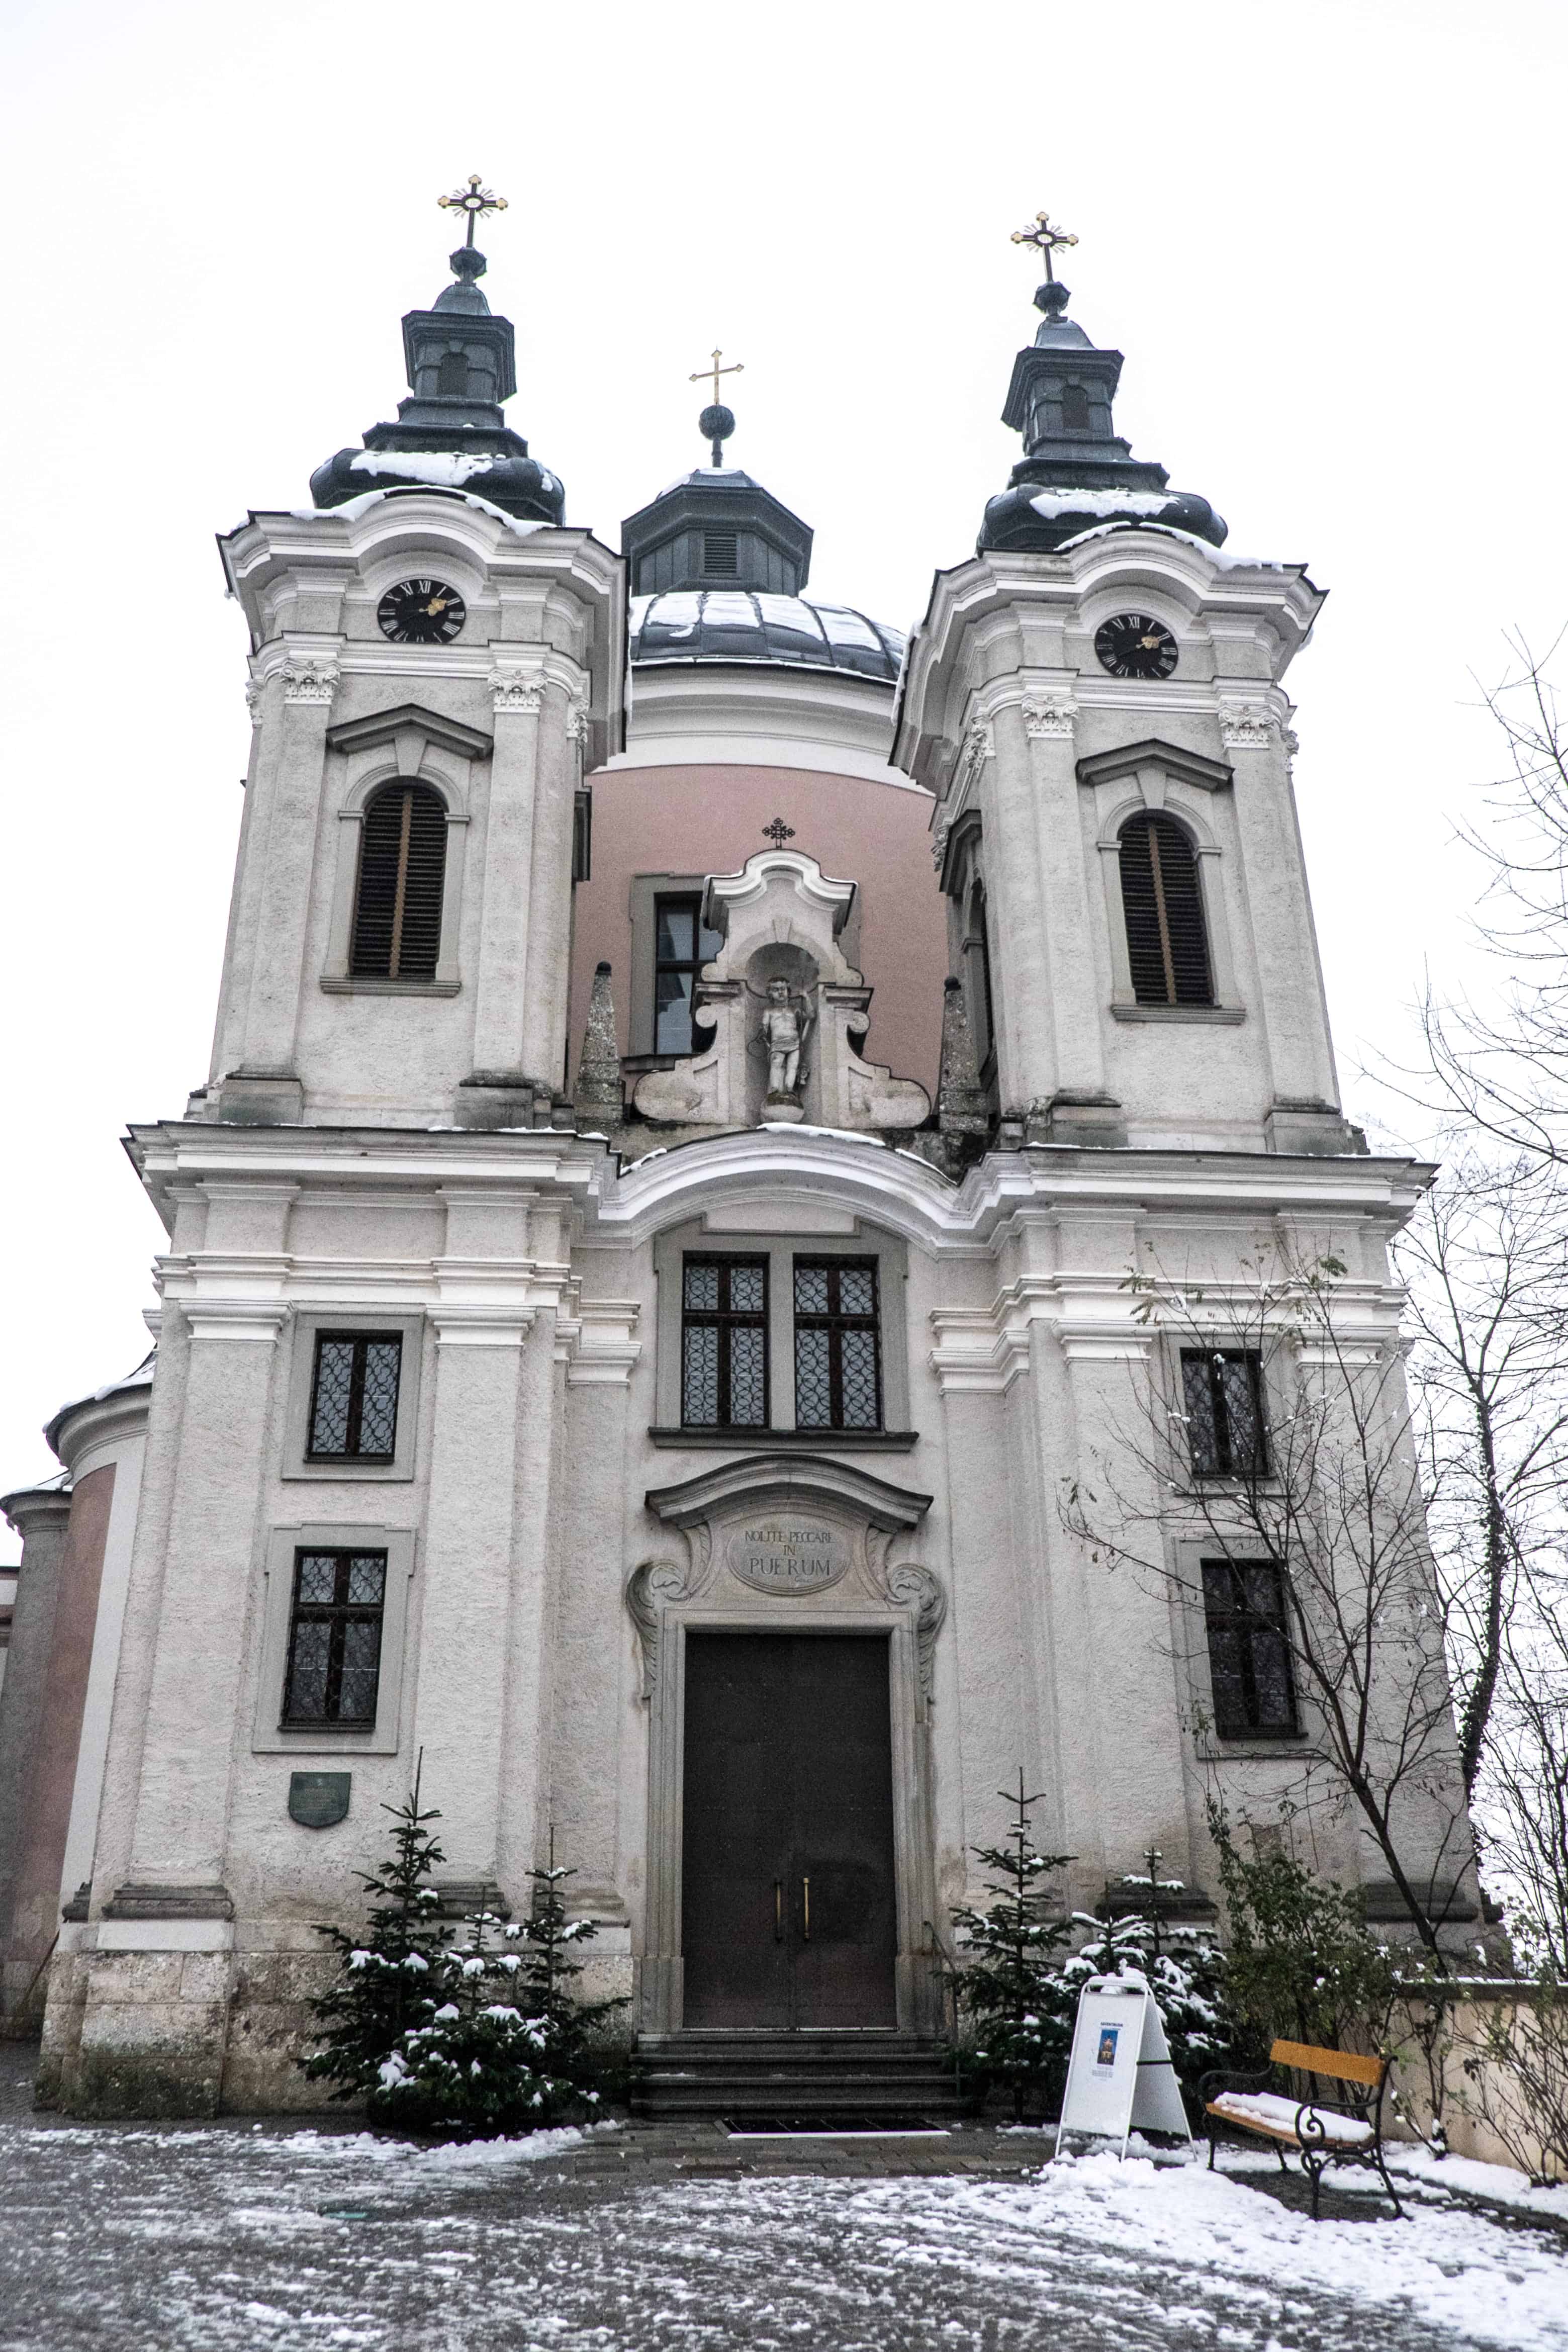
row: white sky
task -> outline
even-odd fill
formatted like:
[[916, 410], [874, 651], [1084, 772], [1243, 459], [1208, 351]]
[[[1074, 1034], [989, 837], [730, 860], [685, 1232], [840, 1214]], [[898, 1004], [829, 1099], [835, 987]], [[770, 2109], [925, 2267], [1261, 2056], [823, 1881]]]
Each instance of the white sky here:
[[1232, 551], [1307, 561], [1331, 602], [1289, 684], [1300, 702], [1298, 788], [1347, 1098], [1372, 1107], [1357, 1063], [1397, 1034], [1424, 964], [1457, 977], [1473, 877], [1451, 841], [1452, 814], [1496, 761], [1470, 674], [1496, 677], [1507, 626], [1549, 641], [1568, 616], [1553, 499], [1565, 356], [1562, 121], [1568, 12], [1542, 1], [1188, 0], [1178, 8], [822, 5], [462, 6], [8, 0], [0, 34], [6, 309], [4, 788], [6, 1343], [0, 1350], [0, 1492], [55, 1468], [37, 1432], [47, 1413], [136, 1362], [159, 1228], [118, 1145], [125, 1122], [176, 1114], [205, 1072], [247, 743], [240, 614], [225, 599], [213, 536], [255, 508], [305, 504], [310, 469], [392, 410], [402, 387], [398, 319], [439, 291], [455, 233], [433, 199], [478, 169], [511, 203], [486, 229], [490, 300], [517, 321], [520, 388], [509, 417], [568, 488], [568, 518], [618, 545], [618, 521], [700, 455], [689, 375], [716, 341], [745, 362], [731, 452], [817, 529], [813, 584], [906, 626], [922, 610], [933, 568], [961, 561], [1019, 447], [998, 417], [1037, 274], [1008, 236], [1043, 205], [1082, 238], [1065, 272], [1089, 334], [1127, 354], [1118, 428], [1229, 519]]

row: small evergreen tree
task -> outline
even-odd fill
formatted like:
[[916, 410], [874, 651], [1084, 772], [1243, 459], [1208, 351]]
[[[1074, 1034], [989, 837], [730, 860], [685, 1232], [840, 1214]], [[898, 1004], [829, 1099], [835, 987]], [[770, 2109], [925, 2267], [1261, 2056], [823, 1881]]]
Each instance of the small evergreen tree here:
[[1084, 1943], [1054, 1972], [1053, 2006], [1069, 2046], [1082, 1989], [1090, 1979], [1135, 1971], [1145, 1978], [1160, 2014], [1174, 2067], [1185, 2089], [1194, 2093], [1202, 2074], [1225, 2065], [1233, 2055], [1234, 2030], [1228, 1997], [1226, 1956], [1203, 1928], [1161, 1922], [1155, 1910], [1103, 1922], [1087, 1914], [1074, 1914], [1072, 1927], [1089, 1930]]
[[573, 2084], [549, 2072], [546, 2020], [532, 2013], [521, 1986], [526, 1964], [513, 1945], [522, 1931], [483, 1911], [465, 1922], [465, 1935], [441, 1958], [441, 1998], [427, 2016], [403, 2031], [382, 2064], [367, 2105], [372, 2119], [405, 2129], [464, 2137], [530, 2131], [549, 2123], [578, 2098]]
[[319, 2026], [319, 2046], [298, 2061], [308, 2078], [333, 2084], [332, 2099], [346, 2099], [374, 2093], [382, 2063], [403, 2033], [428, 2021], [441, 1996], [444, 1952], [451, 1932], [440, 1920], [440, 1895], [428, 1881], [444, 1854], [427, 1825], [440, 1818], [439, 1811], [420, 1810], [420, 1769], [405, 1802], [382, 1808], [393, 1815], [392, 1855], [371, 1874], [358, 1874], [372, 1899], [367, 1930], [360, 1939], [329, 1924], [316, 1927], [340, 1957], [341, 1973], [325, 1994], [309, 2004]]
[[1010, 2088], [1015, 2121], [1022, 2122], [1028, 2093], [1043, 2092], [1071, 2046], [1071, 2020], [1063, 2029], [1052, 1955], [1067, 1939], [1069, 1930], [1044, 1883], [1073, 1857], [1042, 1854], [1032, 1845], [1028, 1812], [1039, 1797], [1026, 1797], [1021, 1769], [1017, 1798], [1001, 1792], [1016, 1816], [1005, 1846], [972, 1849], [989, 1874], [986, 1890], [998, 1898], [983, 1911], [965, 1907], [953, 1912], [953, 1923], [967, 1945], [967, 1959], [956, 1987], [958, 2000], [977, 2020], [973, 2061], [987, 2082]]
[[590, 2085], [595, 2063], [592, 2043], [599, 2027], [628, 2003], [624, 1995], [585, 2003], [572, 1989], [583, 1969], [571, 1954], [597, 1934], [591, 1919], [569, 1919], [563, 1895], [564, 1883], [576, 1873], [556, 1864], [552, 1829], [548, 1866], [528, 1873], [533, 1890], [532, 1909], [525, 1928], [519, 1976], [519, 2000], [543, 2030], [542, 2056], [549, 2074], [570, 2087], [566, 2095], [591, 2107], [600, 2096]]
[[1261, 2063], [1273, 2039], [1280, 2036], [1319, 2046], [1342, 2047], [1360, 2040], [1371, 2048], [1382, 2047], [1400, 1976], [1395, 1955], [1367, 1929], [1356, 1895], [1316, 1875], [1285, 1852], [1242, 1856], [1223, 1812], [1211, 1803], [1207, 1819], [1218, 1856], [1228, 1927], [1230, 1997], [1252, 2061]]

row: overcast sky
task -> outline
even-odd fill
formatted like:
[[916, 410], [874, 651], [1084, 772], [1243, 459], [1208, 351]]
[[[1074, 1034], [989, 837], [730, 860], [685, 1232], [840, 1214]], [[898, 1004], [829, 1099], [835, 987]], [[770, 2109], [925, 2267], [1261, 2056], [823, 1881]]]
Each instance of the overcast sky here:
[[311, 468], [392, 411], [402, 388], [398, 319], [438, 292], [454, 234], [433, 199], [478, 170], [510, 203], [485, 232], [490, 300], [517, 321], [519, 388], [509, 417], [568, 488], [567, 518], [618, 545], [618, 521], [700, 456], [689, 376], [716, 341], [742, 362], [732, 453], [816, 528], [813, 585], [906, 627], [924, 607], [933, 568], [961, 561], [1019, 449], [998, 415], [1037, 274], [1008, 236], [1043, 205], [1082, 238], [1065, 270], [1083, 327], [1126, 355], [1118, 427], [1229, 519], [1231, 551], [1306, 562], [1331, 601], [1287, 684], [1300, 704], [1297, 782], [1343, 1075], [1352, 1111], [1372, 1105], [1357, 1066], [1398, 1033], [1425, 964], [1458, 975], [1473, 877], [1451, 842], [1453, 817], [1497, 761], [1471, 676], [1497, 677], [1507, 627], [1549, 641], [1568, 617], [1558, 516], [1565, 328], [1562, 127], [1567, 14], [1560, 5], [1443, 0], [1186, 0], [1182, 7], [819, 5], [462, 6], [8, 0], [4, 28], [5, 593], [3, 824], [7, 1345], [0, 1352], [0, 1491], [55, 1468], [37, 1432], [48, 1412], [138, 1361], [159, 1228], [119, 1147], [126, 1122], [177, 1114], [205, 1073], [247, 744], [241, 615], [225, 599], [213, 537], [254, 509], [304, 504]]

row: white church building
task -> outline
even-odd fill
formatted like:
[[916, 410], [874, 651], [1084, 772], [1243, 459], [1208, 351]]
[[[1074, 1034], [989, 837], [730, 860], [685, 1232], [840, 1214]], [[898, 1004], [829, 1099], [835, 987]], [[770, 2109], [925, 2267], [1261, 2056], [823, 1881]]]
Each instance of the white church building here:
[[[1256, 1624], [1254, 1672], [1217, 1690], [1218, 1631], [1090, 1559], [1059, 1498], [1129, 1426], [1129, 1397], [1182, 1370], [1127, 1276], [1195, 1262], [1243, 1286], [1272, 1238], [1347, 1261], [1346, 1314], [1378, 1349], [1398, 1330], [1385, 1249], [1430, 1171], [1372, 1154], [1342, 1113], [1292, 791], [1289, 670], [1323, 603], [1302, 566], [1226, 554], [1224, 523], [1113, 433], [1120, 354], [1091, 343], [1050, 272], [1004, 409], [1024, 452], [968, 558], [939, 572], [912, 636], [810, 590], [811, 530], [725, 454], [736, 420], [716, 396], [700, 420], [709, 456], [623, 523], [619, 551], [564, 516], [563, 488], [507, 423], [514, 332], [481, 293], [477, 189], [450, 286], [402, 321], [409, 396], [313, 477], [308, 508], [250, 513], [220, 544], [247, 633], [252, 748], [210, 1073], [179, 1113], [131, 1126], [130, 1155], [164, 1224], [152, 1361], [50, 1423], [62, 1476], [4, 1502], [25, 1543], [0, 1717], [0, 1958], [17, 2028], [47, 2000], [42, 2096], [82, 2114], [194, 2114], [314, 2103], [293, 2063], [325, 1966], [314, 1922], [353, 1919], [417, 1760], [440, 1821], [446, 1908], [520, 1902], [550, 1837], [596, 1929], [594, 1989], [627, 1993], [653, 2101], [752, 2036], [789, 2037], [823, 2070], [936, 2063], [948, 1924], [1022, 1769], [1041, 1847], [1072, 1855], [1066, 1900], [1103, 1907], [1155, 1847], [1190, 1918], [1214, 1916], [1205, 1794], [1266, 1814], [1295, 1770], [1303, 1705]], [[1246, 1366], [1213, 1406], [1232, 1451], [1265, 1443]], [[1370, 1886], [1383, 1865], [1347, 1812], [1328, 1859]]]

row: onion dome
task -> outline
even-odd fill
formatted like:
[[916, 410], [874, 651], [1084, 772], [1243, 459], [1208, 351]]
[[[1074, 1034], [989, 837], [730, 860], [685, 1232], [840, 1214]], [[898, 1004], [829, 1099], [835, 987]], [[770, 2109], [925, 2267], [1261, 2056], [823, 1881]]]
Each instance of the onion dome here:
[[376, 424], [364, 434], [362, 447], [341, 449], [311, 475], [310, 488], [317, 508], [334, 508], [367, 492], [419, 487], [458, 490], [482, 498], [519, 519], [559, 525], [563, 518], [564, 489], [557, 478], [529, 456], [527, 441], [505, 424], [501, 405], [516, 390], [513, 325], [492, 312], [476, 282], [488, 265], [472, 243], [475, 219], [505, 202], [480, 192], [476, 176], [467, 191], [440, 201], [468, 212], [468, 243], [449, 257], [455, 282], [444, 289], [430, 310], [410, 311], [402, 321], [406, 374], [412, 396], [399, 403], [396, 423]]
[[749, 474], [723, 464], [723, 444], [736, 429], [733, 411], [715, 402], [702, 411], [697, 428], [711, 447], [711, 463], [679, 478], [622, 525], [622, 542], [631, 575], [630, 646], [632, 664], [758, 663], [839, 670], [895, 682], [904, 649], [903, 635], [849, 606], [805, 594], [813, 536], [811, 530]]
[[1132, 457], [1130, 445], [1113, 432], [1113, 404], [1124, 362], [1121, 352], [1094, 348], [1082, 328], [1066, 316], [1070, 290], [1052, 275], [1051, 249], [1076, 240], [1051, 228], [1041, 215], [1040, 228], [1018, 233], [1014, 240], [1038, 247], [1044, 255], [1047, 277], [1033, 299], [1043, 318], [1033, 344], [1017, 354], [1002, 421], [1023, 436], [1025, 456], [1013, 468], [1008, 489], [987, 503], [977, 550], [1051, 551], [1087, 530], [1109, 525], [1160, 523], [1219, 546], [1228, 529], [1203, 497], [1170, 490], [1165, 467]]

